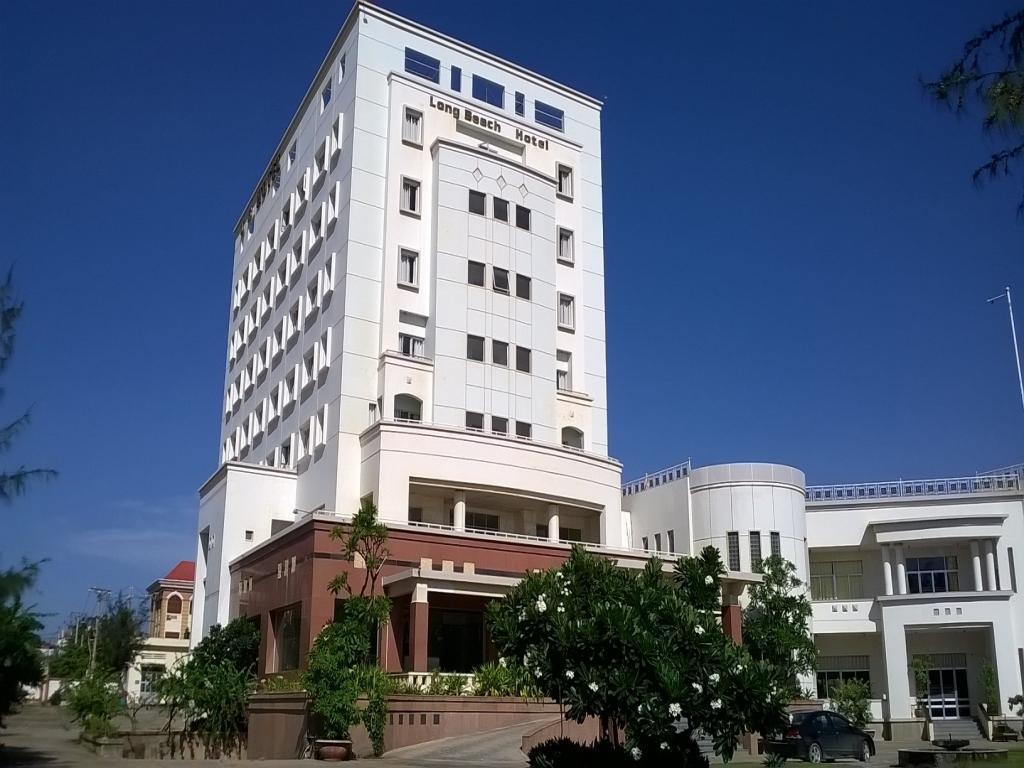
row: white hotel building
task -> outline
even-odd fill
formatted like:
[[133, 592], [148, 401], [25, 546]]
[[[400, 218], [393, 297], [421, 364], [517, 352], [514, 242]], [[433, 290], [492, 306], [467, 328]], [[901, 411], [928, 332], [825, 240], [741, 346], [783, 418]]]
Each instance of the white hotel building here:
[[802, 471], [766, 463], [671, 469], [622, 485], [620, 464], [608, 456], [600, 103], [572, 89], [365, 2], [357, 1], [288, 125], [236, 227], [219, 468], [201, 489], [192, 642], [239, 614], [259, 618], [264, 636], [260, 673], [293, 670], [334, 608], [325, 586], [341, 567], [327, 536], [330, 526], [371, 497], [391, 531], [394, 564], [382, 581], [396, 608], [381, 641], [381, 661], [389, 671], [458, 670], [487, 656], [480, 602], [499, 597], [526, 569], [556, 564], [578, 540], [626, 565], [641, 563], [649, 550], [678, 556], [714, 544], [728, 560], [725, 619], [737, 619], [736, 596], [756, 575], [758, 560], [776, 551], [795, 563], [814, 596], [814, 632], [822, 654], [815, 686], [825, 694], [830, 681], [851, 675], [871, 680], [877, 716], [895, 722], [911, 718], [916, 693], [908, 665], [916, 656], [927, 658], [934, 672], [933, 715], [970, 716], [979, 700], [977, 670], [986, 659], [996, 668], [1001, 701], [1022, 690], [1024, 604], [1017, 592], [1015, 554], [1024, 551], [1024, 513], [1019, 473], [944, 481], [807, 488]]

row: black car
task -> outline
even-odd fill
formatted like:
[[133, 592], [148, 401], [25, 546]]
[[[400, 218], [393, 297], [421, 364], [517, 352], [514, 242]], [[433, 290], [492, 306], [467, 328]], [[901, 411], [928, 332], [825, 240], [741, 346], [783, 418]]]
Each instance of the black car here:
[[851, 757], [867, 762], [875, 753], [875, 746], [871, 736], [851, 723], [844, 717], [834, 712], [821, 710], [794, 713], [789, 727], [781, 740], [772, 741], [769, 745], [769, 751], [802, 759], [814, 763], [841, 757]]

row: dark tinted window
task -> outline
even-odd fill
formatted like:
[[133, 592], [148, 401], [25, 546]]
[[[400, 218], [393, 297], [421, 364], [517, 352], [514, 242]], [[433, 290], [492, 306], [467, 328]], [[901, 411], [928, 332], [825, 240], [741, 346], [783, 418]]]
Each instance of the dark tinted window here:
[[517, 205], [516, 210], [516, 227], [529, 231], [530, 229], [530, 209]]
[[479, 430], [483, 430], [483, 414], [475, 412], [466, 412], [466, 426], [468, 429]]
[[494, 267], [492, 270], [492, 284], [493, 290], [502, 293], [508, 294], [510, 290], [509, 277], [509, 272], [506, 270]]
[[524, 94], [520, 92], [515, 92], [515, 114], [519, 116], [524, 116], [525, 112], [525, 99]]
[[508, 202], [500, 198], [495, 197], [492, 199], [493, 215], [494, 219], [506, 222], [508, 221]]
[[500, 434], [508, 434], [508, 420], [503, 417], [491, 416], [491, 428], [492, 432]]
[[507, 366], [508, 364], [508, 344], [505, 342], [494, 340], [492, 342], [492, 363], [496, 365]]
[[516, 346], [516, 368], [520, 371], [529, 373], [531, 369], [531, 349]]
[[473, 97], [499, 108], [503, 107], [504, 86], [474, 74], [473, 79], [472, 93]]
[[516, 296], [520, 298], [529, 300], [531, 297], [531, 279], [526, 276], [517, 274], [516, 279]]
[[484, 361], [484, 338], [471, 335], [467, 335], [467, 358], [471, 360]]
[[453, 66], [451, 69], [451, 89], [455, 91], [461, 91], [461, 68]]
[[485, 285], [485, 264], [473, 261], [468, 261], [468, 283], [472, 285], [483, 286]]
[[469, 192], [469, 201], [468, 208], [470, 213], [485, 215], [486, 207], [486, 194], [477, 191], [471, 190]]
[[564, 127], [564, 111], [538, 101], [535, 104], [535, 120], [540, 124], [562, 131]]
[[405, 71], [407, 72], [429, 80], [435, 83], [439, 83], [440, 64], [439, 60], [407, 47], [405, 50]]
[[516, 434], [518, 437], [529, 438], [532, 436], [532, 425], [529, 423], [517, 421], [516, 424]]

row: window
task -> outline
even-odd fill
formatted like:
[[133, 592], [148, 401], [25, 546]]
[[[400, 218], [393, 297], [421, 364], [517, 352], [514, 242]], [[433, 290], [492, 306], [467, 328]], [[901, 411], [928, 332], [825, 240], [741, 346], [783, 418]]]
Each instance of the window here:
[[516, 205], [516, 226], [521, 229], [529, 231], [530, 229], [530, 209]]
[[662, 551], [662, 547], [661, 534], [659, 533], [655, 533], [654, 536], [655, 547], [655, 551], [660, 552]]
[[472, 335], [467, 335], [467, 357], [469, 360], [484, 361], [484, 338]]
[[420, 400], [412, 395], [404, 394], [395, 395], [394, 402], [394, 418], [399, 420], [417, 422], [421, 421], [422, 404]]
[[817, 670], [817, 694], [819, 698], [831, 698], [834, 692], [833, 687], [846, 680], [860, 680], [870, 684], [870, 671], [869, 656], [864, 656], [819, 656], [816, 664]]
[[528, 373], [531, 371], [531, 349], [518, 346], [516, 348], [516, 370]]
[[558, 315], [557, 320], [559, 329], [573, 330], [575, 326], [574, 297], [565, 294], [559, 294], [558, 301]]
[[401, 211], [404, 213], [419, 215], [420, 209], [420, 182], [403, 176], [402, 181], [401, 204]]
[[500, 198], [494, 197], [492, 201], [493, 218], [499, 221], [508, 222], [508, 202]]
[[649, 550], [649, 541], [647, 536], [643, 536], [645, 537], [642, 537], [642, 549], [646, 551], [647, 550]]
[[508, 343], [496, 340], [492, 340], [492, 364], [508, 367]]
[[864, 597], [863, 586], [863, 570], [862, 561], [836, 561], [810, 562], [810, 592], [813, 600], [839, 600], [860, 599]]
[[759, 572], [761, 568], [761, 536], [760, 531], [750, 531], [749, 536], [750, 558], [752, 571]]
[[275, 652], [274, 657], [275, 665], [274, 671], [279, 672], [299, 669], [299, 640], [301, 625], [300, 606], [296, 605], [276, 611], [272, 614], [271, 619], [274, 635]]
[[346, 67], [346, 56], [344, 53], [339, 60], [338, 71], [338, 76], [339, 82], [344, 79], [345, 75]]
[[517, 274], [516, 279], [516, 297], [528, 300], [531, 298], [531, 279], [528, 277], [523, 275]]
[[674, 530], [670, 530], [667, 532], [668, 550], [670, 554], [675, 554], [674, 539]]
[[772, 531], [770, 534], [770, 540], [771, 556], [781, 556], [781, 540], [780, 533], [776, 531]]
[[409, 507], [408, 520], [411, 523], [423, 523], [423, 509], [420, 507]]
[[516, 435], [518, 438], [529, 439], [532, 437], [532, 425], [526, 422], [516, 421], [515, 425]]
[[515, 114], [518, 116], [525, 116], [525, 97], [523, 93], [519, 92], [515, 92]]
[[287, 169], [291, 168], [295, 161], [297, 156], [297, 141], [293, 141], [288, 151]]
[[727, 532], [728, 567], [730, 571], [740, 571], [740, 557], [739, 536], [738, 532]]
[[535, 101], [535, 118], [536, 122], [559, 131], [564, 131], [564, 111], [538, 101]]
[[440, 80], [440, 61], [437, 59], [407, 47], [405, 50], [405, 71], [409, 73], [431, 81], [438, 84]]
[[471, 430], [482, 431], [483, 429], [484, 418], [482, 413], [467, 411], [465, 419], [466, 428]]
[[494, 291], [499, 293], [508, 294], [510, 289], [509, 278], [509, 273], [507, 270], [494, 267], [492, 269], [492, 287]]
[[503, 108], [504, 86], [500, 85], [478, 75], [474, 75], [472, 83], [472, 97], [499, 108]]
[[569, 166], [558, 164], [556, 169], [557, 181], [557, 194], [566, 198], [572, 199], [573, 195], [573, 170]]
[[401, 354], [410, 357], [424, 358], [424, 339], [407, 334], [399, 333], [399, 347]]
[[486, 194], [473, 190], [469, 190], [468, 197], [468, 209], [470, 213], [481, 215], [485, 215], [486, 209]]
[[574, 263], [574, 240], [573, 231], [560, 227], [558, 229], [558, 248], [557, 257], [559, 261], [570, 265]]
[[556, 353], [556, 389], [563, 391], [572, 391], [571, 361], [572, 357], [571, 352], [559, 350]]
[[176, 594], [172, 594], [167, 601], [167, 614], [180, 614], [182, 609], [182, 598]]
[[418, 146], [422, 146], [423, 124], [423, 117], [422, 113], [409, 107], [405, 107], [403, 120], [402, 137], [403, 142]]
[[483, 263], [472, 261], [468, 261], [468, 275], [467, 280], [470, 285], [485, 286], [485, 266]]
[[472, 529], [496, 531], [500, 530], [500, 519], [498, 515], [479, 512], [466, 511], [466, 528]]
[[461, 68], [452, 65], [450, 75], [450, 85], [451, 89], [457, 92], [461, 92]]
[[418, 287], [418, 253], [408, 249], [400, 248], [400, 260], [398, 280], [399, 284], [408, 287]]
[[245, 541], [253, 541], [254, 537], [254, 530], [245, 530], [244, 535]]
[[321, 104], [320, 109], [321, 113], [325, 110], [331, 100], [332, 90], [332, 84], [329, 79], [321, 93]]
[[290, 441], [286, 441], [278, 448], [278, 467], [287, 468], [291, 466], [291, 446]]
[[[561, 431], [561, 444], [565, 447], [572, 448], [578, 450], [583, 450], [584, 446], [584, 436], [581, 431], [572, 427], [564, 427]], [[660, 551], [660, 544], [658, 548]]]
[[496, 434], [508, 435], [508, 422], [507, 418], [494, 416], [491, 416], [491, 431]]
[[906, 557], [906, 567], [908, 590], [911, 594], [949, 592], [959, 591], [959, 583], [958, 564], [956, 556], [935, 556], [931, 557]]

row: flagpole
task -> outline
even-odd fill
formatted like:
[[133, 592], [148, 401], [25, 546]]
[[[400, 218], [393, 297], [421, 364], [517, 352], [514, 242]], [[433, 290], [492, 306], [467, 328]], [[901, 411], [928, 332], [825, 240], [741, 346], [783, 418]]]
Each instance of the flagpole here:
[[987, 301], [991, 303], [1005, 297], [1007, 301], [1011, 331], [1021, 397], [1022, 407], [1024, 407], [1024, 375], [1022, 375], [1022, 369], [1013, 313], [1010, 287], [1006, 286], [1003, 293], [996, 296]]

